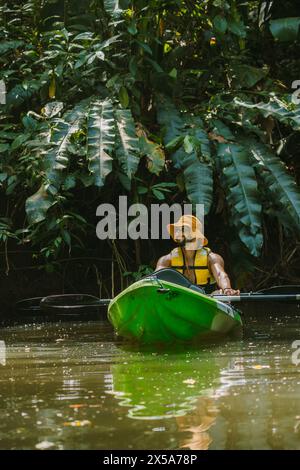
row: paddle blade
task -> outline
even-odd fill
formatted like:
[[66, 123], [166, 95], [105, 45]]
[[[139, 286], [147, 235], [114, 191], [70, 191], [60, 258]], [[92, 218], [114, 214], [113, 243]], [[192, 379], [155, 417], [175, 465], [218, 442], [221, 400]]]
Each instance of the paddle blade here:
[[78, 310], [83, 311], [89, 309], [99, 309], [99, 307], [108, 305], [111, 299], [99, 299], [94, 296], [86, 294], [65, 294], [63, 295], [58, 295], [48, 296], [42, 299], [40, 303], [40, 308], [44, 311], [46, 311], [50, 313], [56, 311], [63, 311], [63, 313], [68, 314], [68, 313], [73, 314], [74, 310]]
[[14, 309], [17, 314], [26, 315], [32, 315], [37, 314], [40, 310], [40, 303], [43, 297], [35, 297], [33, 298], [32, 298], [21, 300], [15, 303], [14, 308]]

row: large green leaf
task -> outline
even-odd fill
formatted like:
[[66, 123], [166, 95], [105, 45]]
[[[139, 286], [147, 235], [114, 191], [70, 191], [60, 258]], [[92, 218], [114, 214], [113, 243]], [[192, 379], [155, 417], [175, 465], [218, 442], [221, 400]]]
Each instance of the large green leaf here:
[[33, 79], [33, 80], [26, 82], [17, 85], [8, 92], [6, 98], [6, 104], [9, 109], [13, 109], [17, 108], [27, 101], [31, 99], [40, 89], [46, 81], [46, 79], [42, 79], [38, 80]]
[[69, 159], [68, 148], [72, 135], [80, 129], [87, 115], [88, 106], [89, 100], [84, 100], [63, 115], [62, 119], [54, 119], [55, 125], [49, 144], [48, 142], [49, 149], [44, 150], [43, 154], [45, 172], [46, 176], [54, 191], [59, 189], [63, 179], [63, 172], [68, 166]]
[[164, 168], [165, 164], [165, 154], [163, 150], [160, 145], [155, 142], [151, 141], [145, 136], [141, 135], [139, 139], [141, 154], [147, 156], [147, 167], [150, 172], [154, 174], [159, 175]]
[[292, 126], [296, 130], [300, 130], [300, 106], [289, 105], [283, 101], [274, 96], [270, 99], [268, 103], [264, 103], [262, 102], [254, 104], [247, 102], [241, 100], [237, 98], [234, 99], [234, 104], [241, 107], [256, 111], [263, 115], [265, 117], [271, 116], [276, 119], [284, 123]]
[[183, 146], [185, 150], [185, 155], [182, 164], [186, 192], [189, 199], [192, 203], [204, 205], [204, 213], [205, 215], [209, 213], [213, 199], [213, 171], [212, 167], [210, 143], [202, 121], [198, 116], [187, 116], [186, 121], [189, 126], [183, 142]]
[[229, 31], [241, 38], [245, 38], [246, 36], [246, 30], [245, 25], [242, 20], [230, 20], [229, 22], [228, 20], [227, 26]]
[[[259, 256], [262, 246], [263, 240], [261, 218], [262, 204], [261, 206], [259, 195], [255, 172], [251, 165], [248, 153], [247, 148], [235, 143], [229, 142], [217, 143], [217, 150], [218, 166], [222, 182], [226, 191], [227, 201], [230, 208], [231, 216], [231, 222], [238, 230], [239, 237], [253, 256]], [[218, 129], [219, 135], [222, 135], [222, 129], [224, 129], [224, 125]], [[230, 131], [227, 131], [223, 137], [230, 135]]]
[[71, 110], [64, 114], [63, 119], [54, 119], [55, 125], [52, 135], [48, 132], [40, 136], [42, 148], [37, 151], [42, 155], [43, 163], [43, 167], [45, 180], [38, 191], [26, 200], [26, 212], [30, 223], [36, 223], [45, 219], [48, 210], [56, 201], [55, 196], [58, 192], [63, 182], [65, 176], [65, 170], [67, 169], [69, 160], [68, 149], [72, 135], [79, 130], [87, 114], [87, 107], [90, 100], [84, 100]]
[[243, 88], [251, 88], [258, 82], [268, 74], [268, 68], [257, 68], [249, 65], [243, 64], [237, 64], [232, 67], [232, 72], [234, 84], [236, 87]]
[[254, 165], [261, 179], [264, 181], [267, 192], [271, 195], [271, 201], [277, 203], [282, 211], [283, 221], [287, 216], [291, 225], [300, 229], [300, 192], [294, 179], [288, 172], [284, 164], [277, 155], [273, 153], [269, 147], [262, 143], [254, 139], [246, 139], [245, 143], [248, 147], [252, 156]]
[[201, 162], [195, 151], [194, 151], [184, 157], [183, 168], [184, 182], [187, 195], [190, 201], [194, 204], [204, 204], [204, 214], [208, 214], [211, 207], [213, 195], [213, 173], [211, 165]]
[[2, 55], [6, 53], [7, 51], [15, 49], [13, 50], [15, 50], [24, 44], [24, 42], [23, 41], [15, 40], [11, 40], [7, 41], [1, 41], [0, 44], [0, 55]]
[[201, 160], [211, 164], [211, 153], [210, 142], [202, 120], [199, 116], [187, 116], [185, 118], [188, 125], [189, 126], [187, 131], [188, 135], [192, 138], [191, 141]]
[[89, 163], [89, 169], [94, 177], [94, 184], [99, 187], [103, 187], [106, 176], [112, 171], [112, 153], [115, 141], [115, 129], [113, 107], [110, 99], [103, 100], [95, 100], [91, 105], [89, 111], [87, 125], [87, 156]]
[[282, 42], [293, 41], [297, 39], [299, 31], [300, 21], [300, 17], [293, 17], [289, 18], [282, 18], [278, 19], [270, 20], [269, 24], [270, 26], [270, 30], [274, 38]]
[[172, 102], [165, 98], [160, 98], [158, 108], [158, 123], [163, 126], [164, 142], [167, 148], [171, 150], [171, 158], [175, 168], [182, 169], [183, 171], [184, 182], [187, 195], [190, 201], [195, 204], [204, 204], [204, 211], [206, 215], [211, 208], [213, 193], [213, 175], [210, 158], [210, 147], [209, 140], [202, 121], [199, 117], [180, 113]]
[[118, 109], [115, 111], [117, 132], [116, 151], [116, 155], [122, 169], [129, 179], [133, 177], [137, 170], [140, 158], [140, 150], [139, 141], [136, 135], [135, 124], [130, 110], [124, 109]]
[[171, 142], [183, 136], [184, 135], [185, 123], [180, 113], [170, 99], [160, 96], [157, 99], [157, 118], [158, 122], [162, 128], [164, 145], [168, 145]]
[[225, 17], [223, 16], [218, 15], [213, 18], [213, 24], [214, 28], [218, 33], [223, 34], [226, 32], [227, 28], [227, 22]]
[[213, 119], [211, 120], [212, 132], [216, 138], [221, 136], [221, 140], [233, 141], [236, 139], [235, 138], [231, 131], [221, 120], [217, 119]]
[[42, 184], [38, 191], [33, 195], [26, 200], [25, 207], [29, 223], [34, 224], [42, 221], [46, 218], [46, 214], [49, 208], [55, 204], [55, 201], [52, 195], [47, 192], [45, 188], [44, 184]]

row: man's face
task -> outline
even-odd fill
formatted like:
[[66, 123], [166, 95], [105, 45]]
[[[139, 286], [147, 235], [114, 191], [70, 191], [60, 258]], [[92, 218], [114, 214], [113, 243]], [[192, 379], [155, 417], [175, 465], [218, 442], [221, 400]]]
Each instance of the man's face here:
[[187, 242], [191, 241], [195, 239], [195, 236], [193, 235], [189, 226], [177, 227], [175, 225], [174, 230], [174, 239], [176, 243], [180, 245], [184, 245]]

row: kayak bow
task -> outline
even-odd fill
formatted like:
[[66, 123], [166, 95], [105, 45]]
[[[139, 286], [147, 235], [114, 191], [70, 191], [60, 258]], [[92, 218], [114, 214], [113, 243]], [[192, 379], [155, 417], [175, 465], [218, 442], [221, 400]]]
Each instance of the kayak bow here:
[[200, 289], [193, 289], [169, 280], [159, 279], [155, 273], [136, 282], [119, 294], [109, 303], [108, 316], [118, 335], [143, 343], [168, 343], [175, 342], [200, 341], [206, 339], [214, 339], [242, 330], [242, 324], [240, 313], [232, 306], [202, 293]]

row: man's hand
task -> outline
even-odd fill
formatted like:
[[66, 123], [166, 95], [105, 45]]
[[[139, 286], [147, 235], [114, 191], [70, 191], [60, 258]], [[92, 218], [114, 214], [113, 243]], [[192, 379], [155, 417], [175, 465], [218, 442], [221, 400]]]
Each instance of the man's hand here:
[[231, 296], [240, 295], [240, 290], [238, 290], [230, 288], [227, 288], [223, 289], [219, 289], [212, 292], [212, 295], [224, 295]]
[[227, 288], [223, 289], [220, 289], [222, 294], [229, 296], [241, 295], [240, 294], [240, 290], [231, 288]]

